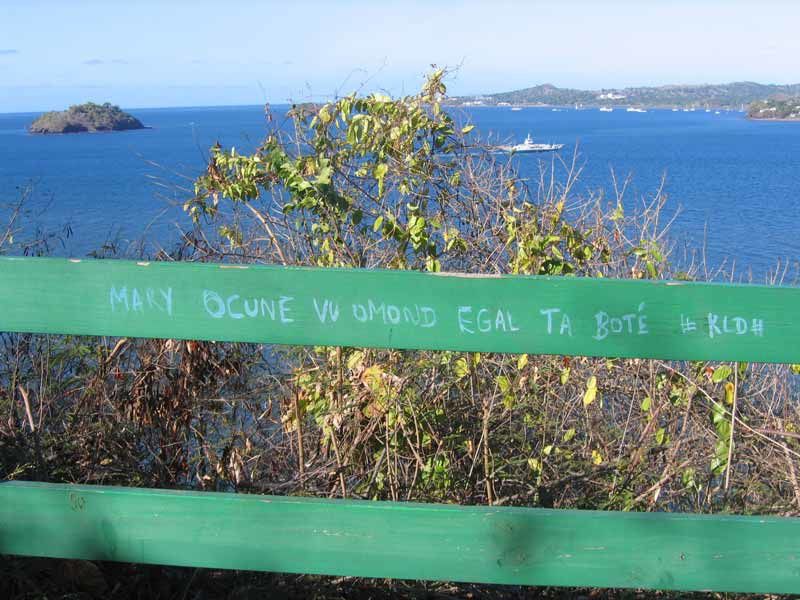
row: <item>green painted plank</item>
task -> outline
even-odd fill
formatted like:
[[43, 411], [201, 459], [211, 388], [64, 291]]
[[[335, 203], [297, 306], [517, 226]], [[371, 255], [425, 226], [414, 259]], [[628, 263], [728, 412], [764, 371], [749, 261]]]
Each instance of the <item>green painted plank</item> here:
[[0, 264], [0, 331], [13, 331], [347, 346], [677, 359], [800, 362], [800, 288], [572, 278], [465, 276], [392, 271], [209, 265], [205, 264], [15, 258], [2, 258]]
[[512, 584], [786, 593], [800, 593], [800, 519], [655, 513], [631, 513], [353, 501], [14, 482], [0, 484], [0, 553], [202, 567], [318, 574]]

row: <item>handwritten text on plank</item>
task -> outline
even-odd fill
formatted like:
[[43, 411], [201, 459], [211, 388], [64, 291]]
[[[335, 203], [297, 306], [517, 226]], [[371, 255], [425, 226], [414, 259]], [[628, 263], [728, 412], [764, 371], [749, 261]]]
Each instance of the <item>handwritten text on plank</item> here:
[[[310, 305], [312, 315], [320, 325], [329, 326], [345, 322], [383, 326], [420, 328], [451, 327], [461, 335], [471, 336], [491, 333], [513, 335], [524, 331], [523, 320], [509, 308], [456, 303], [446, 311], [421, 303], [406, 304], [371, 298], [343, 305], [330, 298], [302, 298], [292, 295], [252, 297], [204, 289], [197, 300], [202, 306], [205, 315], [212, 319], [265, 319], [283, 326], [290, 326], [298, 321], [301, 304]], [[529, 315], [535, 315], [535, 333], [550, 336], [590, 335], [597, 342], [616, 337], [651, 335], [646, 302], [641, 302], [628, 312], [616, 313], [598, 307], [590, 321], [581, 321], [560, 308], [553, 306], [531, 306]], [[683, 335], [702, 334], [712, 339], [728, 336], [765, 336], [764, 319], [756, 316], [731, 315], [709, 312], [700, 319], [682, 313], [673, 326]], [[139, 288], [122, 285], [110, 287], [108, 298], [112, 312], [129, 314], [155, 311], [170, 317], [177, 313], [172, 288]]]

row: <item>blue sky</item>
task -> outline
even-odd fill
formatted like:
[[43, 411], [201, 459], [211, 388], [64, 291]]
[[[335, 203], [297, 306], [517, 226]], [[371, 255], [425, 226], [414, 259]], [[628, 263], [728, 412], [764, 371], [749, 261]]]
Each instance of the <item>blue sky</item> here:
[[514, 2], [422, 1], [261, 2], [242, 0], [150, 0], [130, 1], [0, 0], [0, 112], [51, 110], [87, 100], [110, 101], [128, 107], [246, 104], [321, 99], [356, 89], [380, 89], [396, 94], [414, 91], [431, 63], [460, 67], [449, 86], [454, 95], [508, 90], [548, 82], [561, 86], [590, 88], [673, 83], [727, 82], [737, 80], [783, 83], [800, 82], [797, 58], [800, 54], [800, 1], [679, 0], [574, 0]]

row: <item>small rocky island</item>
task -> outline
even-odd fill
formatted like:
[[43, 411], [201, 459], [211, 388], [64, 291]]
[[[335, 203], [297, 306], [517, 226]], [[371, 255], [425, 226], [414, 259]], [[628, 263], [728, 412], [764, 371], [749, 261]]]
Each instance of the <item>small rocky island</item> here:
[[36, 134], [54, 134], [132, 130], [145, 128], [141, 122], [131, 115], [123, 111], [118, 107], [109, 103], [99, 104], [89, 102], [79, 105], [75, 105], [64, 111], [55, 111], [45, 113], [36, 119], [29, 127], [30, 132]]
[[771, 99], [754, 102], [749, 105], [747, 115], [749, 119], [760, 120], [800, 121], [800, 97], [792, 97], [794, 98], [776, 99]]

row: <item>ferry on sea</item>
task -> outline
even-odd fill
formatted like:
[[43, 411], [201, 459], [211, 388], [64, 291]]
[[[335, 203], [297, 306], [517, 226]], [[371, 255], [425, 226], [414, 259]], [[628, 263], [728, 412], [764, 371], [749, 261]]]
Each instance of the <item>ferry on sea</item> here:
[[565, 144], [552, 144], [534, 143], [532, 137], [528, 134], [523, 143], [519, 144], [498, 146], [499, 150], [507, 152], [522, 153], [557, 151], [563, 148]]

